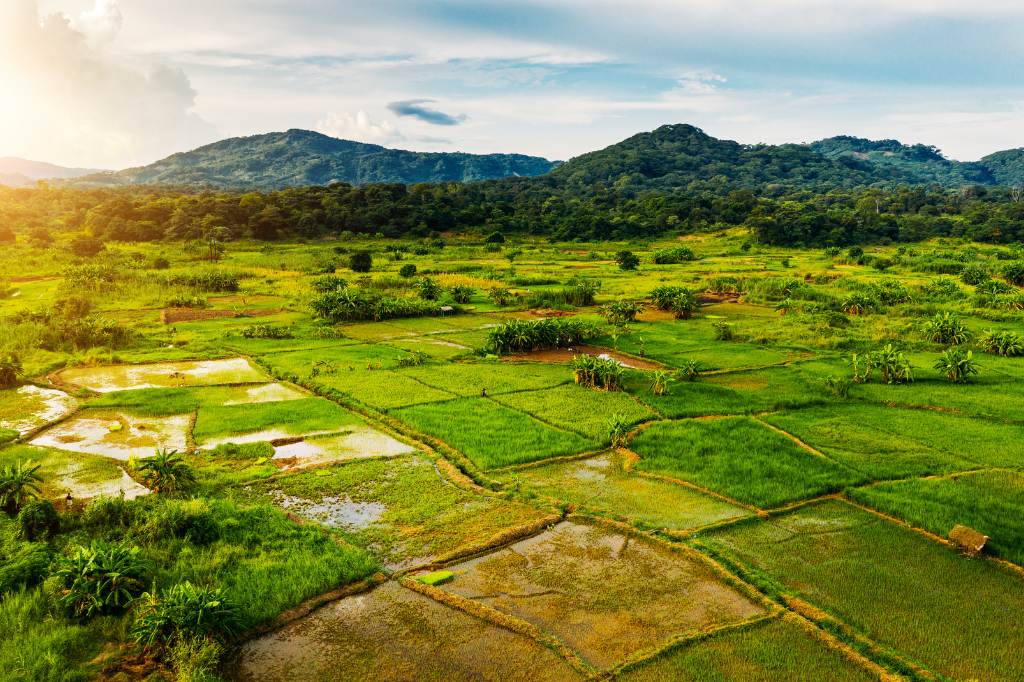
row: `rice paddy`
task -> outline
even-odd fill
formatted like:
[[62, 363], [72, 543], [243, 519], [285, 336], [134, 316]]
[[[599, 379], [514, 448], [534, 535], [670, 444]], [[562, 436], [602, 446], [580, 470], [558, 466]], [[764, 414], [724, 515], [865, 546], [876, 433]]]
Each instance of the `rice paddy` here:
[[[703, 261], [622, 272], [607, 258], [544, 244], [532, 245], [507, 273], [502, 260], [471, 248], [420, 257], [422, 269], [477, 268], [438, 276], [512, 288], [512, 303], [499, 306], [478, 289], [462, 314], [330, 325], [305, 313], [316, 268], [306, 262], [323, 245], [279, 245], [281, 260], [243, 280], [238, 296], [209, 298], [212, 308], [281, 309], [256, 320], [226, 317], [161, 325], [150, 306], [121, 310], [128, 293], [99, 304], [104, 315], [136, 324], [141, 340], [129, 349], [30, 356], [27, 382], [0, 390], [0, 444], [0, 466], [39, 465], [41, 497], [54, 501], [67, 529], [46, 550], [58, 554], [96, 537], [137, 543], [156, 561], [158, 589], [186, 580], [230, 590], [250, 627], [281, 630], [241, 639], [217, 673], [224, 680], [569, 680], [799, 682], [814, 680], [1020, 680], [1024, 675], [1018, 625], [1024, 620], [1023, 423], [1019, 415], [1024, 359], [985, 355], [975, 346], [982, 373], [956, 385], [931, 368], [942, 349], [919, 333], [912, 318], [946, 302], [934, 300], [859, 316], [824, 307], [876, 282], [876, 272], [797, 251], [802, 273], [737, 251], [745, 234], [707, 235]], [[530, 298], [540, 291], [559, 291], [581, 272], [601, 279], [597, 305], [641, 299], [666, 282], [704, 290], [708, 305], [688, 320], [650, 306], [629, 323], [609, 323], [597, 308]], [[560, 314], [598, 326], [588, 345], [500, 355], [491, 343], [491, 329], [507, 320], [537, 320]], [[853, 381], [852, 359], [892, 341], [914, 365], [914, 382]], [[176, 451], [196, 476], [187, 492], [149, 490], [140, 462], [158, 450]], [[130, 616], [90, 630], [47, 607], [61, 635], [126, 650]], [[581, 352], [615, 361], [622, 387], [579, 385], [570, 363]], [[365, 286], [416, 293], [395, 275], [402, 263], [377, 258]], [[969, 557], [945, 541], [956, 524], [990, 536], [979, 557]], [[86, 644], [64, 658], [94, 677], [99, 644]], [[254, 268], [268, 259], [258, 248], [229, 245], [230, 258]], [[7, 561], [17, 532], [0, 517], [0, 563]], [[1002, 327], [1024, 330], [1013, 311], [987, 312]], [[278, 327], [281, 338], [251, 338], [254, 321]], [[41, 619], [44, 587], [22, 588]], [[16, 619], [14, 596], [0, 597], [0, 619]], [[993, 322], [976, 311], [965, 318], [976, 335]], [[25, 636], [0, 634], [2, 645], [22, 647]], [[783, 279], [793, 300], [772, 297]], [[913, 288], [929, 278], [904, 273]]]

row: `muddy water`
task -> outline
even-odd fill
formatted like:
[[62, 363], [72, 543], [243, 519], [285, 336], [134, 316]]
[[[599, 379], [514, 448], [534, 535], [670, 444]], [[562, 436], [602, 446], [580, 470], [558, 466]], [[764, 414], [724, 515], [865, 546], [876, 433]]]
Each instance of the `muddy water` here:
[[249, 388], [239, 389], [241, 394], [223, 403], [225, 405], [249, 404], [267, 402], [276, 402], [303, 399], [309, 396], [298, 390], [287, 385], [276, 383], [272, 383]]
[[12, 388], [0, 391], [0, 428], [12, 429], [23, 433], [58, 418], [74, 409], [77, 404], [75, 399], [62, 391], [40, 388], [33, 385], [25, 385], [16, 389]]
[[441, 589], [482, 602], [554, 634], [594, 667], [607, 668], [642, 649], [653, 647], [672, 635], [745, 619], [763, 613], [763, 609], [718, 581], [709, 569], [669, 549], [598, 526], [566, 522], [549, 531], [500, 551], [447, 568], [457, 575]]
[[284, 428], [273, 428], [247, 433], [237, 434], [214, 438], [208, 438], [196, 441], [205, 449], [211, 449], [221, 444], [230, 443], [241, 444], [246, 443], [265, 442], [302, 437], [309, 437], [329, 434], [337, 430], [337, 428], [312, 431], [305, 434], [297, 434]]
[[333, 528], [348, 530], [356, 530], [368, 527], [382, 517], [387, 508], [382, 502], [356, 502], [343, 493], [338, 496], [323, 496], [319, 502], [303, 498], [290, 496], [279, 490], [273, 490], [268, 494], [275, 505], [295, 512], [305, 518]]
[[266, 381], [266, 377], [243, 357], [225, 360], [193, 361], [172, 362], [141, 365], [127, 365], [71, 368], [61, 373], [60, 377], [63, 382], [85, 387], [100, 393], [122, 390], [182, 386], [198, 386]]
[[530, 361], [546, 363], [566, 363], [571, 362], [573, 358], [579, 355], [586, 355], [614, 361], [625, 368], [646, 370], [659, 369], [660, 365], [633, 358], [607, 349], [584, 346], [580, 346], [569, 349], [555, 349], [529, 352], [519, 356], [512, 356], [513, 359], [518, 358]]
[[60, 477], [52, 483], [53, 488], [60, 491], [62, 496], [69, 491], [76, 500], [92, 499], [100, 496], [115, 497], [122, 495], [130, 500], [149, 493], [149, 489], [133, 480], [127, 473], [122, 471], [120, 475], [97, 481], [83, 481], [82, 469], [84, 468], [81, 463], [69, 462], [67, 466], [60, 468]]
[[747, 510], [683, 486], [641, 476], [634, 472], [627, 472], [622, 456], [615, 451], [583, 460], [556, 463], [547, 466], [524, 469], [501, 477], [506, 482], [516, 481], [534, 491], [567, 502], [588, 507], [606, 509], [623, 516], [674, 529], [695, 528], [729, 518], [750, 514]]
[[[138, 417], [126, 413], [86, 411], [46, 430], [29, 442], [33, 445], [98, 455], [126, 461], [133, 453], [140, 458], [152, 456], [157, 447], [183, 451], [187, 448], [186, 435], [190, 420], [190, 415], [155, 417]], [[121, 425], [119, 430], [110, 430], [113, 425]]]
[[245, 644], [229, 659], [221, 673], [227, 679], [237, 682], [352, 682], [369, 680], [375, 682], [508, 682], [526, 680], [554, 682], [584, 679], [551, 651], [532, 640], [440, 604], [390, 581], [369, 593], [341, 599], [276, 632]]
[[394, 456], [415, 451], [414, 448], [372, 429], [364, 428], [346, 434], [307, 439], [301, 442], [276, 447], [274, 459], [288, 459], [295, 458], [295, 463], [289, 464], [286, 468], [307, 466], [311, 464], [383, 456]]

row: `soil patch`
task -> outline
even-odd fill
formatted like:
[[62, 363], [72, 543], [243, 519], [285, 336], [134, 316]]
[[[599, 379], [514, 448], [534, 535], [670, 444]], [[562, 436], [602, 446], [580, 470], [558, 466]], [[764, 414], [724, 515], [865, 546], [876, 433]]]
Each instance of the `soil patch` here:
[[91, 410], [75, 416], [42, 432], [30, 441], [31, 445], [60, 449], [109, 457], [124, 461], [133, 454], [141, 458], [152, 456], [157, 447], [184, 451], [187, 446], [186, 434], [191, 420], [191, 415], [184, 415], [161, 417], [138, 417], [125, 413], [99, 413]]
[[282, 308], [270, 309], [249, 309], [236, 311], [232, 310], [216, 310], [184, 308], [170, 308], [160, 311], [160, 322], [166, 325], [181, 322], [189, 322], [232, 317], [240, 315], [251, 317], [267, 316], [283, 312]]
[[369, 592], [333, 602], [280, 630], [242, 645], [220, 671], [226, 679], [242, 682], [284, 682], [312, 680], [373, 680], [380, 682], [423, 680], [444, 680], [452, 682], [509, 682], [526, 679], [547, 682], [580, 680], [584, 679], [556, 654], [534, 640], [443, 605], [390, 581]]
[[600, 269], [600, 266], [594, 265], [566, 265], [564, 269]]
[[184, 386], [200, 386], [265, 382], [267, 378], [243, 357], [225, 360], [167, 362], [135, 365], [118, 365], [70, 368], [59, 373], [59, 377], [62, 382], [87, 388], [98, 393], [146, 388], [162, 388]]
[[701, 303], [705, 305], [724, 303], [737, 303], [741, 295], [742, 294], [734, 292], [716, 293], [704, 292], [699, 295], [698, 298]]
[[640, 360], [606, 349], [587, 346], [579, 346], [573, 349], [554, 349], [538, 351], [532, 351], [528, 353], [511, 357], [510, 359], [517, 359], [535, 362], [559, 364], [569, 363], [575, 357], [581, 354], [593, 356], [605, 359], [611, 359], [628, 368], [647, 370], [660, 369], [660, 365]]

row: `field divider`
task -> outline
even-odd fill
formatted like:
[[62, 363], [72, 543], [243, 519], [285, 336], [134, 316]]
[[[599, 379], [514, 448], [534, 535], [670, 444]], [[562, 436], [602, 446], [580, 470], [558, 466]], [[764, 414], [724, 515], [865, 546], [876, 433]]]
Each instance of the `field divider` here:
[[[839, 499], [843, 502], [857, 508], [870, 513], [892, 523], [896, 524], [930, 540], [947, 546], [956, 549], [957, 545], [953, 542], [929, 531], [915, 526], [898, 518], [860, 504], [842, 495]], [[997, 557], [985, 556], [986, 561], [993, 562], [1012, 572], [1024, 578], [1024, 567]]]
[[852, 468], [845, 464], [837, 461], [818, 450], [812, 447], [798, 438], [794, 435], [763, 420], [753, 415], [751, 419], [771, 430], [790, 439], [795, 444], [799, 447], [838, 466], [846, 468]]
[[600, 449], [576, 454], [557, 457], [500, 468], [488, 470], [488, 473], [506, 473], [541, 467], [561, 462], [566, 462], [582, 460], [602, 454], [611, 450], [611, 448], [606, 447]]
[[402, 586], [426, 596], [441, 604], [457, 609], [475, 617], [516, 633], [526, 636], [556, 653], [578, 672], [588, 678], [601, 674], [598, 670], [581, 659], [578, 654], [560, 640], [532, 624], [504, 613], [488, 605], [453, 594], [437, 587], [429, 586], [407, 578], [402, 578], [398, 581]]
[[87, 406], [79, 403], [74, 408], [54, 419], [46, 422], [23, 433], [19, 433], [19, 437], [10, 442], [16, 444], [24, 444], [41, 433], [41, 432], [64, 422], [73, 417], [87, 408]]
[[713, 491], [683, 480], [651, 473], [636, 469], [635, 464], [644, 459], [631, 450], [624, 447], [618, 450], [623, 454], [625, 462], [624, 473], [635, 473], [639, 476], [686, 487], [721, 500], [733, 505], [747, 509], [759, 515], [764, 514], [763, 510], [754, 506], [741, 502], [732, 499]]

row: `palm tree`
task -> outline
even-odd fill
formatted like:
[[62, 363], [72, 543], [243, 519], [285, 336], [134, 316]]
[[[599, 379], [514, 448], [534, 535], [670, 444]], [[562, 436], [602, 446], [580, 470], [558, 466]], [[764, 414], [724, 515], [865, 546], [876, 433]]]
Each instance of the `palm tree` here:
[[0, 356], [0, 386], [12, 385], [21, 379], [23, 375], [23, 366], [19, 359], [11, 355]]
[[157, 448], [155, 456], [141, 460], [138, 469], [143, 475], [143, 483], [155, 493], [168, 493], [177, 491], [195, 483], [195, 476], [191, 468], [180, 457], [176, 457], [177, 451]]
[[31, 462], [24, 462], [20, 460], [15, 464], [0, 468], [0, 508], [9, 513], [16, 513], [28, 498], [37, 498], [41, 491], [34, 483], [42, 483], [44, 479], [36, 473], [40, 468], [40, 464], [30, 468]]

